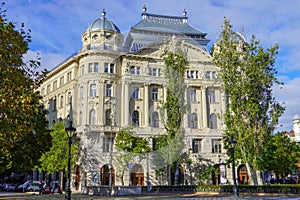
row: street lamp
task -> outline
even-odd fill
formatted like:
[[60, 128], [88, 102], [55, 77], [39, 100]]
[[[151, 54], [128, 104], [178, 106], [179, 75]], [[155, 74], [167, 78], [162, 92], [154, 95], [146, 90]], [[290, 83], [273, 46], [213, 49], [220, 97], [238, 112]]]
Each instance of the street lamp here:
[[68, 146], [69, 150], [68, 155], [68, 173], [67, 182], [65, 198], [67, 200], [71, 200], [71, 196], [70, 179], [70, 175], [71, 171], [70, 167], [71, 163], [70, 165], [71, 159], [71, 150], [72, 138], [74, 135], [76, 131], [76, 128], [72, 126], [73, 122], [73, 121], [69, 119], [71, 118], [68, 118], [69, 126], [65, 128], [65, 130], [68, 136], [68, 140], [69, 144]]
[[235, 165], [234, 152], [235, 146], [237, 142], [238, 141], [236, 141], [233, 139], [232, 138], [229, 142], [230, 147], [232, 155], [232, 169], [233, 179], [234, 185], [233, 189], [234, 193], [234, 195], [237, 199], [239, 197], [238, 190], [238, 188], [236, 180]]

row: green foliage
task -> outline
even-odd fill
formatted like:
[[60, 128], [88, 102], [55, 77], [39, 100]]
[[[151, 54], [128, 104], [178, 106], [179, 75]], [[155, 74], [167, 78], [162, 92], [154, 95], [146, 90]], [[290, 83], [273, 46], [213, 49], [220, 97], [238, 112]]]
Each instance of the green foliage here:
[[265, 49], [259, 45], [260, 42], [253, 35], [249, 44], [244, 42], [241, 36], [231, 30], [232, 27], [229, 20], [225, 19], [220, 40], [212, 50], [215, 64], [220, 68], [219, 76], [227, 96], [227, 105], [224, 122], [226, 127], [225, 134], [225, 147], [227, 147], [228, 141], [233, 137], [237, 142], [236, 149], [236, 154], [243, 162], [248, 163], [255, 169], [260, 169], [258, 159], [261, 155], [261, 149], [263, 149], [270, 135], [278, 123], [278, 119], [283, 113], [284, 109], [281, 104], [277, 102], [273, 96], [272, 89], [274, 84], [281, 84], [275, 76], [277, 72], [274, 66], [276, 56], [278, 52], [278, 46], [274, 44], [271, 48]]
[[169, 52], [167, 57], [164, 61], [166, 68], [166, 77], [168, 81], [167, 88], [167, 93], [166, 102], [164, 102], [162, 112], [166, 112], [166, 121], [164, 124], [165, 129], [166, 129], [169, 136], [169, 139], [173, 139], [178, 131], [182, 128], [183, 115], [185, 114], [187, 107], [185, 104], [185, 96], [186, 86], [184, 82], [186, 67], [189, 63], [185, 55], [180, 51], [175, 53]]
[[[186, 86], [184, 82], [186, 68], [189, 63], [185, 55], [180, 49], [175, 52], [169, 52], [164, 60], [165, 66], [165, 73], [167, 81], [167, 93], [166, 100], [163, 104], [161, 110], [161, 118], [163, 122], [167, 134], [162, 135], [155, 137], [155, 152], [152, 153], [152, 157], [151, 161], [154, 166], [156, 173], [161, 173], [166, 166], [171, 167], [177, 166], [177, 163], [184, 147], [184, 136], [183, 121], [183, 117], [187, 110], [187, 106], [185, 103], [185, 98]], [[169, 169], [169, 185], [171, 180], [171, 169]]]
[[115, 143], [114, 143], [116, 148], [120, 153], [120, 154], [114, 157], [114, 160], [118, 170], [119, 170], [119, 173], [122, 185], [124, 185], [124, 179], [123, 181], [125, 169], [126, 171], [127, 169], [127, 165], [132, 161], [138, 156], [139, 158], [140, 159], [144, 157], [146, 153], [149, 153], [150, 151], [149, 143], [146, 139], [136, 136], [133, 131], [133, 127], [126, 127], [119, 131], [116, 138], [115, 139]]
[[115, 139], [115, 144], [116, 148], [120, 151], [124, 151], [136, 154], [141, 154], [148, 153], [150, 150], [150, 148], [147, 140], [143, 138], [136, 136], [133, 132], [132, 127], [127, 127], [118, 132], [117, 136]]
[[[65, 130], [65, 126], [64, 122], [59, 122], [54, 124], [55, 125], [51, 128], [52, 144], [50, 150], [46, 152], [41, 156], [40, 160], [41, 164], [40, 171], [43, 171], [47, 173], [51, 173], [55, 172], [64, 171], [67, 169], [68, 159], [68, 147], [69, 141], [68, 136]], [[71, 165], [74, 165], [78, 157], [78, 146], [78, 144], [71, 145]]]
[[293, 141], [287, 136], [285, 132], [281, 132], [271, 136], [270, 137], [264, 149], [262, 149], [262, 155], [260, 159], [261, 164], [263, 170], [267, 172], [274, 172], [277, 178], [278, 177], [284, 177], [288, 175], [293, 171], [298, 168], [297, 163], [299, 162], [300, 152], [300, 145], [297, 141]]
[[23, 23], [19, 31], [12, 22], [8, 22], [5, 16], [5, 10], [3, 10], [4, 2], [0, 9], [0, 39], [1, 43], [0, 50], [0, 167], [0, 172], [12, 168], [22, 171], [28, 171], [33, 169], [35, 165], [38, 165], [38, 159], [41, 154], [49, 148], [49, 140], [50, 136], [47, 130], [47, 123], [45, 118], [46, 112], [40, 101], [41, 97], [39, 93], [34, 91], [40, 82], [46, 72], [38, 73], [37, 70], [40, 64], [39, 57], [35, 60], [30, 60], [25, 62], [23, 56], [28, 52], [28, 44], [31, 40], [31, 35], [24, 30]]

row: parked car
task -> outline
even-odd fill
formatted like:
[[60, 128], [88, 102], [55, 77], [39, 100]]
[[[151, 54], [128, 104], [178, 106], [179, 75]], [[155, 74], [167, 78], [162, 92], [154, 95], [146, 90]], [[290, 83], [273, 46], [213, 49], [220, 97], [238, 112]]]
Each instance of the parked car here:
[[8, 182], [5, 186], [5, 190], [8, 191], [16, 191], [17, 187], [17, 184], [9, 183]]
[[17, 191], [24, 192], [28, 191], [28, 189], [30, 185], [31, 182], [32, 184], [32, 181], [30, 180], [28, 181], [26, 181], [26, 182], [22, 184], [17, 187]]
[[[40, 181], [33, 181], [29, 184], [28, 191], [32, 192], [35, 191], [39, 191], [39, 189]], [[45, 184], [45, 182], [43, 181], [44, 186]]]

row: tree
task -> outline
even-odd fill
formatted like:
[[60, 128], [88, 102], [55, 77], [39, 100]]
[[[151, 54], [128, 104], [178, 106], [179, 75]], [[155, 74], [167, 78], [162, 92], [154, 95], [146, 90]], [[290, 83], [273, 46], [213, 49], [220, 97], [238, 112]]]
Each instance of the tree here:
[[149, 153], [151, 149], [150, 149], [148, 141], [146, 139], [136, 136], [133, 131], [133, 127], [126, 127], [119, 131], [116, 138], [115, 139], [115, 145], [116, 149], [120, 152], [120, 155], [115, 156], [115, 159], [117, 167], [118, 168], [121, 181], [122, 185], [124, 185], [124, 179], [123, 181], [124, 174], [127, 169], [128, 164], [132, 161], [138, 156], [140, 160], [144, 157], [146, 153]]
[[160, 173], [164, 167], [168, 166], [168, 184], [171, 185], [171, 171], [175, 171], [178, 166], [178, 160], [181, 154], [184, 147], [184, 143], [183, 140], [184, 136], [183, 121], [184, 114], [186, 113], [187, 107], [185, 103], [186, 84], [184, 82], [186, 68], [189, 63], [187, 59], [186, 55], [179, 47], [174, 51], [169, 51], [164, 59], [165, 67], [165, 71], [167, 82], [167, 93], [166, 100], [163, 104], [161, 110], [161, 114], [166, 134], [159, 136], [155, 138], [155, 142], [156, 150], [153, 154], [152, 162], [153, 162], [156, 168], [156, 172]]
[[[42, 171], [49, 173], [57, 172], [62, 171], [67, 171], [68, 159], [68, 153], [69, 139], [67, 134], [65, 130], [65, 123], [63, 122], [56, 122], [52, 127], [50, 133], [52, 137], [52, 145], [49, 151], [45, 152], [41, 157], [40, 159], [41, 165], [39, 169]], [[75, 143], [74, 145], [71, 145], [71, 165], [72, 167], [75, 163], [78, 157], [78, 144]]]
[[4, 2], [0, 9], [0, 96], [0, 172], [9, 169], [17, 169], [20, 171], [28, 171], [33, 169], [35, 165], [38, 165], [38, 156], [49, 148], [49, 133], [47, 130], [47, 122], [45, 118], [46, 111], [40, 101], [41, 97], [39, 93], [35, 91], [46, 72], [39, 73], [38, 68], [40, 65], [39, 57], [35, 60], [25, 61], [24, 56], [28, 50], [28, 45], [31, 40], [30, 34], [25, 31], [23, 23], [19, 31], [12, 22], [8, 22], [5, 16], [6, 11], [3, 10]]
[[266, 172], [273, 172], [277, 178], [281, 177], [281, 178], [285, 177], [295, 170], [296, 172], [298, 167], [297, 164], [299, 162], [300, 152], [300, 146], [299, 142], [294, 141], [284, 132], [280, 132], [274, 135], [271, 135], [265, 147], [262, 151], [263, 151], [260, 160], [263, 167], [262, 170]]
[[275, 76], [277, 72], [274, 66], [275, 61], [275, 57], [278, 52], [278, 46], [274, 44], [271, 48], [265, 49], [258, 44], [260, 43], [253, 34], [250, 43], [246, 43], [243, 37], [238, 33], [232, 31], [232, 27], [228, 19], [225, 19], [220, 39], [212, 49], [213, 56], [215, 64], [220, 68], [219, 76], [227, 96], [227, 107], [225, 113], [225, 124], [226, 128], [224, 137], [225, 145], [228, 149], [228, 140], [233, 139], [237, 140], [236, 151], [236, 157], [246, 164], [250, 181], [257, 186], [257, 170], [260, 170], [262, 167], [258, 161], [269, 137], [278, 123], [278, 119], [282, 114], [284, 110], [283, 106], [274, 99], [272, 91], [273, 84], [282, 84]]

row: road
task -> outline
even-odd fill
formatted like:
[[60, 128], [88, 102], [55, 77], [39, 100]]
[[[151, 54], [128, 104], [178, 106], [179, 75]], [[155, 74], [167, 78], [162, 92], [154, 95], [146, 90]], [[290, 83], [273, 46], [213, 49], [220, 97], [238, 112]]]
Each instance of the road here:
[[[116, 197], [116, 196], [111, 197], [105, 196], [93, 196], [74, 193], [72, 196], [72, 200], [98, 200], [96, 199], [109, 200], [113, 199], [116, 200], [133, 200], [131, 199], [138, 200], [172, 200], [176, 199], [185, 200], [183, 199], [192, 200], [200, 199], [205, 200], [232, 200], [237, 199], [233, 195], [219, 194], [200, 193], [190, 194], [177, 194], [173, 193], [165, 194], [150, 194], [139, 196], [120, 196]], [[65, 198], [64, 194], [56, 194], [42, 195], [38, 195], [38, 193], [26, 193], [4, 192], [0, 192], [0, 200], [58, 200], [64, 200]], [[255, 196], [249, 195], [240, 195], [240, 200], [300, 200], [300, 195], [259, 195]]]

